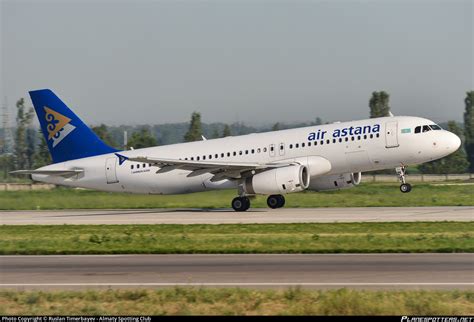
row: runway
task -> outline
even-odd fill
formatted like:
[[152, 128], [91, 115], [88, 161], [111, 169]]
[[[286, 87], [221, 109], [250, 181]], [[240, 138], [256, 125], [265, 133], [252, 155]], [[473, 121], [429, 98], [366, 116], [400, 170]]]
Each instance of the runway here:
[[252, 209], [244, 213], [237, 213], [230, 209], [164, 209], [130, 210], [70, 210], [48, 211], [0, 211], [0, 224], [7, 225], [52, 225], [75, 224], [200, 224], [273, 223], [320, 223], [343, 222], [392, 222], [435, 221], [474, 221], [474, 207], [375, 207], [371, 208], [361, 207], [359, 208], [285, 208], [273, 210], [269, 209]]
[[281, 287], [300, 286], [310, 288], [339, 288], [343, 287], [373, 289], [472, 289], [474, 285], [474, 254], [369, 254], [285, 255], [260, 255], [140, 255], [74, 256], [61, 255], [55, 256], [0, 256], [1, 280], [0, 288], [23, 289], [66, 289], [144, 287], [154, 288], [180, 285], [185, 286], [248, 287]]

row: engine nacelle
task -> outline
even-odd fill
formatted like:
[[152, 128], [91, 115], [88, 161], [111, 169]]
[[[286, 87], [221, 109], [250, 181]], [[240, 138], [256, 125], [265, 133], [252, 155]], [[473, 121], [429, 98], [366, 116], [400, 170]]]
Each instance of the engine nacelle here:
[[258, 194], [270, 195], [275, 194], [284, 194], [303, 191], [310, 185], [310, 175], [307, 167], [303, 165], [293, 165], [288, 167], [277, 168], [259, 173], [251, 177], [245, 179], [243, 186], [244, 192], [251, 195]]
[[313, 178], [307, 190], [320, 191], [337, 190], [350, 188], [360, 184], [362, 176], [360, 172], [356, 173], [348, 173], [337, 175], [324, 176]]

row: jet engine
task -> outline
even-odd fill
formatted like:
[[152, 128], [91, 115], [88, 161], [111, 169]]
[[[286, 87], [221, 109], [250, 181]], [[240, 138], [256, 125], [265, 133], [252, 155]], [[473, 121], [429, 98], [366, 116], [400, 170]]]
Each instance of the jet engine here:
[[274, 194], [284, 194], [303, 191], [310, 185], [310, 175], [307, 167], [303, 165], [292, 165], [288, 166], [269, 170], [257, 174], [251, 177], [245, 179], [243, 186], [244, 193], [252, 195], [257, 194], [271, 195]]
[[312, 179], [308, 188], [308, 190], [318, 191], [337, 190], [349, 188], [353, 187], [361, 183], [362, 174], [359, 172], [357, 173], [348, 173], [337, 175], [322, 176]]

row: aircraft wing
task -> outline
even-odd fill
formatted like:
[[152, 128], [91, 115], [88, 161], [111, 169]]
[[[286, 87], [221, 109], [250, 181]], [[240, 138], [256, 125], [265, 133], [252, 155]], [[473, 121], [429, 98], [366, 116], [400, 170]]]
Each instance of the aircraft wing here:
[[242, 162], [229, 162], [207, 161], [197, 161], [173, 159], [160, 158], [142, 156], [127, 158], [127, 159], [134, 162], [147, 163], [160, 168], [156, 173], [163, 173], [178, 169], [193, 171], [186, 176], [191, 177], [201, 175], [209, 172], [215, 176], [210, 181], [219, 181], [225, 179], [237, 179], [255, 174], [256, 171], [260, 172], [268, 169], [288, 166], [294, 163], [266, 163]]
[[28, 175], [38, 174], [41, 175], [46, 175], [67, 176], [71, 176], [79, 174], [85, 171], [81, 169], [72, 169], [74, 170], [68, 169], [62, 169], [64, 170], [58, 169], [54, 169], [56, 170], [20, 170], [8, 172], [11, 174]]

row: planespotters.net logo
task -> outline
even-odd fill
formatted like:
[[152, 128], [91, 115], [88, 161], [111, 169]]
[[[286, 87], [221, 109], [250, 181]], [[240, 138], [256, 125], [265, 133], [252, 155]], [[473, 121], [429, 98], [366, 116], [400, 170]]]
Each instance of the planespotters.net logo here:
[[434, 316], [432, 317], [425, 317], [415, 316], [417, 317], [402, 316], [401, 321], [402, 322], [474, 322], [474, 317], [453, 317], [455, 316], [447, 317]]

